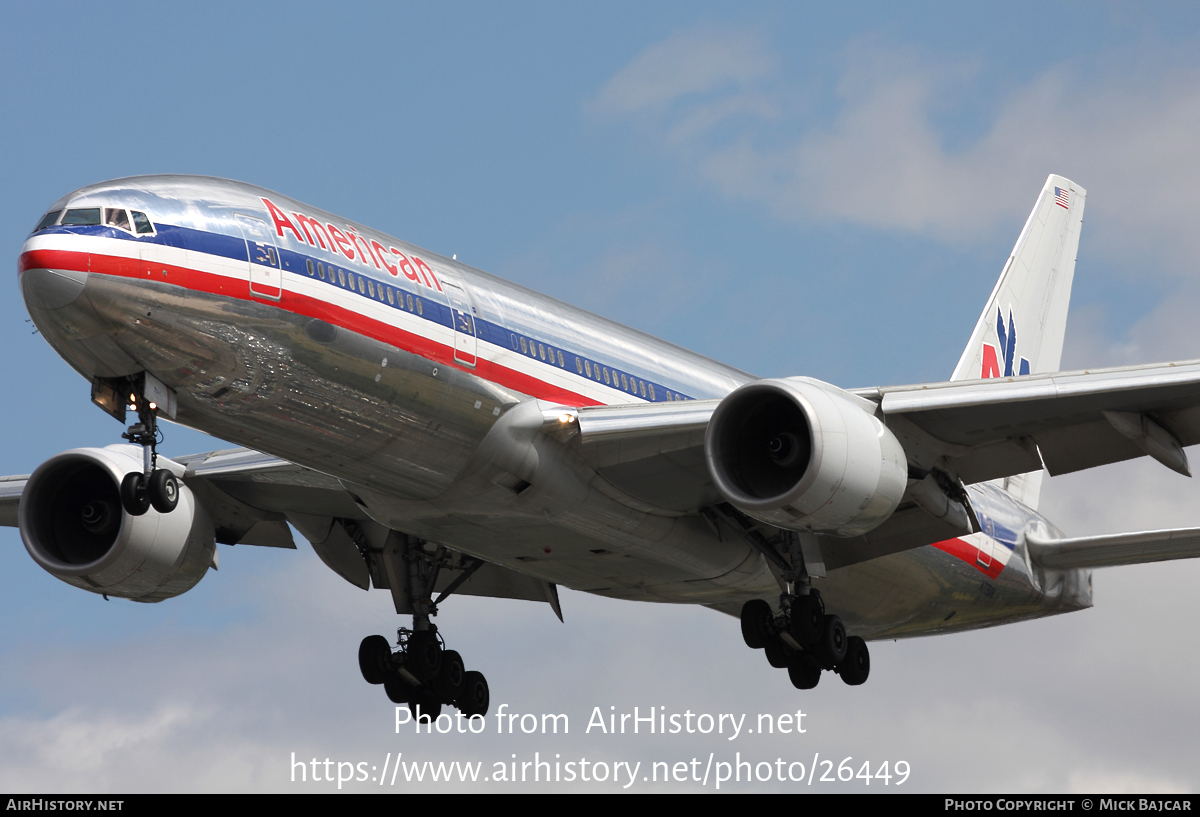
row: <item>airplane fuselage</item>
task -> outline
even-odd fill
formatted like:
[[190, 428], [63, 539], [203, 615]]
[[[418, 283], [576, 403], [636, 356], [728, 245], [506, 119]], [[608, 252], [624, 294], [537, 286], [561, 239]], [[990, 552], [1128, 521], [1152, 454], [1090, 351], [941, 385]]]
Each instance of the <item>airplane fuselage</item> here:
[[[762, 557], [741, 539], [720, 533], [700, 517], [669, 506], [634, 502], [566, 450], [527, 485], [506, 482], [480, 463], [478, 451], [502, 416], [532, 405], [543, 408], [719, 398], [756, 377], [267, 190], [235, 182], [198, 177], [158, 176], [116, 180], [72, 192], [50, 208], [60, 214], [28, 238], [21, 254], [22, 291], [35, 324], [59, 353], [88, 380], [149, 372], [177, 393], [177, 422], [339, 478], [355, 501], [351, 507], [323, 508], [294, 491], [297, 513], [362, 514], [393, 528], [566, 587], [621, 599], [704, 604], [733, 613], [747, 598], [777, 598], [780, 584]], [[929, 634], [1007, 623], [1091, 606], [1090, 573], [1041, 571], [1024, 553], [1024, 530], [1049, 522], [986, 482], [967, 488], [981, 532], [830, 571], [815, 583], [851, 632], [869, 639]]]

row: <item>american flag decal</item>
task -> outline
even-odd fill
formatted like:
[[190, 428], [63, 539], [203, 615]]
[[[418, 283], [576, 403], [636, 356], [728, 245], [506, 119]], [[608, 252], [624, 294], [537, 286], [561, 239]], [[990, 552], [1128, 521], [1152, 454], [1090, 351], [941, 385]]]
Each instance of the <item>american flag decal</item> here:
[[1068, 195], [1068, 191], [1061, 188], [1055, 187], [1055, 200], [1056, 204], [1066, 209], [1069, 209]]

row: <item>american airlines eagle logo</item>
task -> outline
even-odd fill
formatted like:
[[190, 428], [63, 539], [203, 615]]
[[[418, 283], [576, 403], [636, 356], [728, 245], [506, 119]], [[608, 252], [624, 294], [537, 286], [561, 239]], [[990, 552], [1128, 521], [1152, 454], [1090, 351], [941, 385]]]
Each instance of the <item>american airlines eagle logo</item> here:
[[1020, 358], [1018, 369], [1014, 373], [1014, 365], [1017, 337], [1014, 318], [1010, 307], [1006, 333], [1003, 315], [999, 307], [997, 307], [996, 332], [1000, 348], [987, 343], [983, 343], [982, 367], [981, 378], [991, 378], [1003, 376], [1026, 375], [1030, 373], [1030, 362], [1025, 358]]

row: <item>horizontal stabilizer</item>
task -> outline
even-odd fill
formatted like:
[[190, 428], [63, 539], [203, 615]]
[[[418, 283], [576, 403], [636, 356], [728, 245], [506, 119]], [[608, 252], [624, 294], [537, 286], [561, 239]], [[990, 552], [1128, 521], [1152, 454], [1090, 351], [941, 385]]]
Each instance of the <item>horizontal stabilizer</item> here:
[[1146, 563], [1200, 557], [1200, 528], [1177, 529], [1126, 533], [1090, 537], [1063, 539], [1044, 538], [1031, 531], [1026, 533], [1026, 546], [1033, 561], [1042, 567], [1052, 569], [1094, 568]]

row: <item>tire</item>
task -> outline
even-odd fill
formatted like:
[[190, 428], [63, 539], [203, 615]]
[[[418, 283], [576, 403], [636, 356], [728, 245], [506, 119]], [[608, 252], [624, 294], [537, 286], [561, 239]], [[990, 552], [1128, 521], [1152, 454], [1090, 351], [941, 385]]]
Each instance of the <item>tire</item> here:
[[766, 644], [764, 648], [767, 659], [771, 666], [778, 669], [784, 668], [788, 666], [790, 657], [789, 652], [783, 641], [778, 638], [771, 638]]
[[386, 695], [393, 703], [400, 704], [409, 703], [413, 695], [414, 690], [401, 678], [393, 675], [382, 682]]
[[833, 615], [824, 616], [824, 622], [820, 639], [816, 646], [816, 650], [822, 662], [826, 668], [832, 669], [845, 659], [848, 646], [848, 641], [844, 625], [839, 616]]
[[741, 613], [741, 631], [746, 645], [752, 649], [762, 649], [773, 636], [772, 627], [774, 617], [770, 605], [762, 599], [753, 599], [744, 604]]
[[870, 673], [870, 660], [868, 646], [861, 637], [853, 636], [847, 639], [847, 650], [843, 661], [838, 665], [837, 670], [843, 681], [849, 685], [856, 686], [865, 683]]
[[129, 472], [122, 480], [119, 492], [122, 506], [125, 512], [132, 516], [140, 516], [145, 514], [150, 506], [150, 499], [146, 488], [144, 475], [136, 472]]
[[358, 655], [360, 670], [364, 678], [369, 684], [384, 684], [390, 674], [391, 648], [386, 638], [379, 635], [365, 637], [360, 644]]
[[437, 675], [441, 667], [442, 651], [435, 632], [431, 630], [413, 632], [407, 644], [405, 656], [405, 668], [422, 682], [427, 683], [432, 682]]
[[413, 694], [409, 700], [408, 705], [414, 721], [420, 726], [428, 725], [431, 730], [433, 722], [437, 720], [441, 713], [442, 703], [431, 695], [426, 694]]
[[160, 513], [166, 514], [172, 512], [178, 505], [180, 492], [178, 479], [170, 471], [159, 469], [153, 472], [149, 480], [148, 494], [151, 505]]
[[433, 682], [433, 689], [443, 703], [452, 704], [459, 699], [463, 692], [466, 672], [461, 656], [455, 651], [449, 650], [442, 653], [440, 670]]
[[809, 595], [796, 597], [792, 602], [789, 629], [794, 639], [802, 646], [809, 646], [814, 644], [821, 638], [825, 618], [819, 594], [814, 591]]
[[819, 682], [822, 671], [821, 667], [810, 657], [806, 655], [801, 655], [788, 665], [789, 678], [795, 688], [805, 690], [815, 688]]
[[464, 675], [464, 690], [455, 704], [464, 716], [470, 717], [475, 715], [486, 716], [490, 702], [490, 692], [486, 679], [482, 673], [477, 671], [467, 671]]

